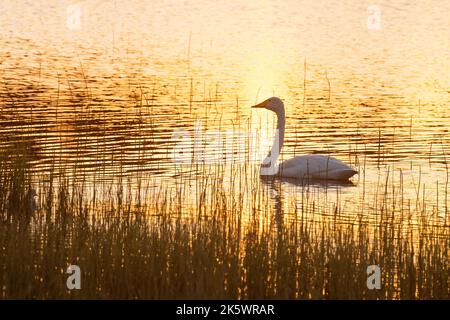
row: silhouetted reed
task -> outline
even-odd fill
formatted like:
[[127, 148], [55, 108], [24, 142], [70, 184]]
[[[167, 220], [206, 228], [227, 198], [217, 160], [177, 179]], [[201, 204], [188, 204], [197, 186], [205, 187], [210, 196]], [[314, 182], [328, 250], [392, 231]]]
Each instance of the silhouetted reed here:
[[[319, 204], [313, 187], [306, 185], [302, 188], [301, 203], [282, 203], [278, 190], [282, 181], [262, 181], [258, 176], [258, 167], [247, 164], [235, 164], [229, 184], [224, 184], [224, 170], [219, 166], [196, 165], [206, 178], [198, 181], [193, 193], [184, 174], [180, 174], [174, 188], [162, 185], [155, 188], [144, 182], [119, 179], [108, 184], [89, 184], [65, 174], [40, 177], [32, 175], [23, 157], [1, 154], [0, 164], [0, 297], [4, 299], [16, 298], [53, 299], [90, 298], [113, 299], [344, 299], [449, 299], [449, 225], [436, 220], [434, 208], [426, 205], [426, 199], [419, 197], [415, 206], [402, 200], [402, 188], [392, 188], [388, 179], [380, 185], [381, 192], [373, 196], [366, 194], [354, 210], [357, 220], [344, 223], [340, 217], [342, 203], [338, 201], [332, 206]], [[81, 290], [67, 290], [65, 269], [72, 263], [81, 267]], [[366, 284], [368, 265], [378, 265], [381, 270], [381, 289], [369, 290]], [[36, 207], [30, 207], [30, 198], [36, 198]], [[269, 193], [275, 194], [270, 202]]]

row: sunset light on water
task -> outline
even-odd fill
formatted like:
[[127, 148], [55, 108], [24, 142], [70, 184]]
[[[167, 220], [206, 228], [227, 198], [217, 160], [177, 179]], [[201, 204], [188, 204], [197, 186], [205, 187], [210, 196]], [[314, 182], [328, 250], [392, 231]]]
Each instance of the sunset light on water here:
[[[0, 299], [42, 299], [247, 300], [255, 299], [448, 300], [450, 296], [449, 258], [450, 64], [450, 1], [337, 1], [333, 0], [233, 1], [122, 1], [7, 0], [0, 3]], [[189, 309], [180, 303], [180, 314], [206, 313], [206, 309]], [[258, 305], [251, 313], [270, 310]]]

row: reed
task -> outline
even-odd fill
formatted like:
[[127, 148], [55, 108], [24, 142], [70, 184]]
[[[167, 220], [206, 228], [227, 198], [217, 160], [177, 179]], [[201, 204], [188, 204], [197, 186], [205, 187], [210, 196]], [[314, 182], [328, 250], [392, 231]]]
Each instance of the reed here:
[[[436, 211], [419, 191], [415, 204], [405, 199], [401, 183], [394, 183], [392, 178], [381, 179], [377, 195], [363, 194], [354, 208], [354, 220], [341, 219], [345, 204], [341, 201], [329, 202], [308, 183], [301, 188], [301, 206], [294, 199], [284, 203], [280, 195], [280, 181], [262, 181], [257, 174], [258, 167], [247, 164], [233, 164], [231, 178], [226, 185], [225, 167], [196, 164], [196, 170], [204, 176], [193, 189], [185, 175], [180, 173], [174, 186], [164, 185], [154, 186], [148, 181], [117, 178], [109, 183], [91, 183], [63, 173], [58, 176], [51, 174], [44, 178], [32, 174], [24, 156], [4, 154], [0, 158], [0, 298], [5, 299], [21, 298], [32, 299], [270, 299], [449, 299], [449, 225], [436, 220]], [[67, 290], [65, 269], [73, 263], [81, 267], [81, 290]], [[381, 270], [381, 290], [369, 290], [366, 285], [368, 265], [378, 265]], [[38, 195], [35, 207], [31, 206], [33, 187]]]

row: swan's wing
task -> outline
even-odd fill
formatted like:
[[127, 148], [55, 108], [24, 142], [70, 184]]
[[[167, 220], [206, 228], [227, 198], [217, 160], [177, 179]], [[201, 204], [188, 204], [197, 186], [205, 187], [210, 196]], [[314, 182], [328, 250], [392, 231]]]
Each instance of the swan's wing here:
[[354, 169], [337, 159], [328, 156], [318, 155], [309, 155], [305, 156], [301, 156], [292, 158], [281, 163], [279, 167], [279, 174], [284, 177], [299, 178], [327, 179], [342, 180], [346, 180], [357, 173]]

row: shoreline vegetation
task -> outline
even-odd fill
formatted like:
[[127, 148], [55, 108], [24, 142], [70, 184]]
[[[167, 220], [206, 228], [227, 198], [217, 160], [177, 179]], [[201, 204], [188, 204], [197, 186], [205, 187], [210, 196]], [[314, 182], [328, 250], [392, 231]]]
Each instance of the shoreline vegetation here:
[[[280, 181], [263, 182], [259, 177], [257, 166], [239, 165], [232, 169], [231, 189], [222, 182], [226, 179], [223, 168], [197, 168], [209, 177], [198, 183], [193, 194], [181, 176], [175, 188], [150, 188], [144, 182], [116, 181], [107, 186], [89, 188], [85, 181], [76, 180], [70, 175], [49, 175], [44, 179], [35, 176], [23, 155], [1, 153], [0, 158], [0, 299], [7, 299], [450, 299], [449, 261], [450, 235], [447, 214], [443, 221], [436, 218], [436, 208], [427, 205], [429, 200], [418, 195], [415, 205], [403, 198], [403, 189], [387, 181], [380, 183], [378, 195], [365, 195], [353, 209], [356, 220], [344, 224], [340, 213], [345, 204], [338, 199], [334, 205], [320, 205], [307, 184], [302, 190], [301, 206], [291, 202], [292, 212], [286, 212], [278, 192]], [[79, 265], [81, 272], [81, 290], [68, 290], [66, 285], [68, 265]], [[381, 269], [381, 289], [369, 290], [367, 286], [367, 268], [375, 264]], [[260, 194], [275, 194], [275, 205], [268, 200]]]

